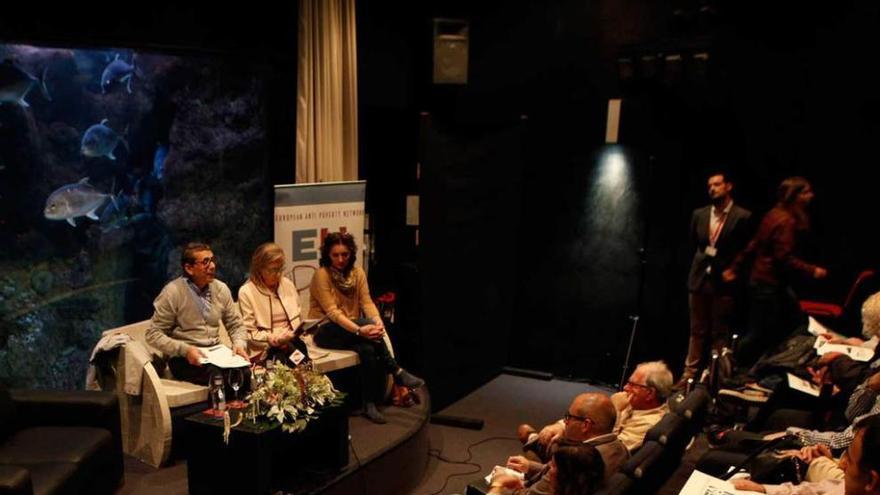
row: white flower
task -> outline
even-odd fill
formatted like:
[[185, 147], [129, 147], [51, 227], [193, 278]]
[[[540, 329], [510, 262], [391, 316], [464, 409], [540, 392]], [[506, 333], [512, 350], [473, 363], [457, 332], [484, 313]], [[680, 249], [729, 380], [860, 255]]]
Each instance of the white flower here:
[[[294, 432], [303, 430], [311, 419], [316, 418], [320, 413], [320, 408], [340, 402], [345, 395], [335, 389], [331, 381], [326, 376], [315, 371], [301, 368], [292, 369], [279, 364], [271, 371], [266, 373], [263, 382], [250, 393], [248, 399], [256, 405], [251, 413], [280, 423], [284, 432]], [[256, 411], [266, 411], [260, 414]]]

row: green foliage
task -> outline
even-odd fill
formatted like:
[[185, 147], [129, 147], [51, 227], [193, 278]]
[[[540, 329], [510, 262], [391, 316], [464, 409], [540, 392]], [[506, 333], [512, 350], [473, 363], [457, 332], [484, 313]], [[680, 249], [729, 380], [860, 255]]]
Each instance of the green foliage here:
[[322, 408], [341, 405], [345, 395], [334, 388], [332, 383], [325, 375], [303, 366], [292, 369], [282, 364], [276, 364], [274, 368], [257, 374], [253, 383], [253, 392], [247, 397], [251, 404], [250, 417], [261, 417], [279, 424], [285, 432], [291, 433], [304, 430], [310, 420], [317, 418]]

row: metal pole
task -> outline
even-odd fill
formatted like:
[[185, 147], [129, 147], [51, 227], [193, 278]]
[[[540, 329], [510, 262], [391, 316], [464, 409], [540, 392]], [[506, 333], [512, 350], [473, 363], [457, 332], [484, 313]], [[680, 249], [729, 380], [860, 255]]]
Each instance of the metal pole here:
[[628, 347], [624, 363], [622, 369], [622, 375], [619, 384], [619, 388], [622, 389], [627, 379], [628, 374], [629, 362], [630, 362], [632, 349], [636, 333], [639, 319], [639, 315], [633, 315], [629, 317], [632, 321], [631, 335], [629, 340]]

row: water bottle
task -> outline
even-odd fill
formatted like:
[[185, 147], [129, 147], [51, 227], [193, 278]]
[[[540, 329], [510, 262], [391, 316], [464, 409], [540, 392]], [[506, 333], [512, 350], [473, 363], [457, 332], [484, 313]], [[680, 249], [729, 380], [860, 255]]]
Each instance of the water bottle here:
[[213, 376], [213, 383], [211, 397], [212, 395], [212, 406], [214, 410], [220, 413], [224, 412], [227, 407], [225, 396], [223, 378], [219, 373]]

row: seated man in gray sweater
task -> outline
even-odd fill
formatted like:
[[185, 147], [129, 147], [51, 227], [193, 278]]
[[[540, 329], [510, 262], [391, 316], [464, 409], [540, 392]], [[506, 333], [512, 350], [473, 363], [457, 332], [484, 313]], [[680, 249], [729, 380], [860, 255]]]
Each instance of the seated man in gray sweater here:
[[219, 325], [222, 321], [232, 341], [234, 352], [247, 360], [246, 343], [247, 335], [238, 309], [226, 284], [215, 279], [216, 261], [209, 245], [198, 243], [189, 243], [183, 249], [181, 263], [184, 274], [168, 283], [154, 301], [154, 311], [146, 337], [147, 342], [169, 358], [168, 366], [175, 379], [206, 385], [216, 368], [202, 365], [200, 359], [205, 356], [201, 349], [219, 344]]

